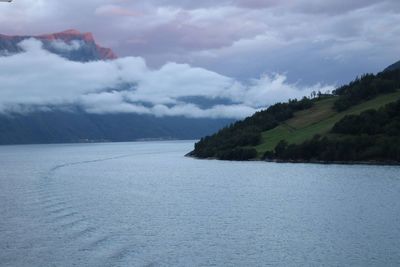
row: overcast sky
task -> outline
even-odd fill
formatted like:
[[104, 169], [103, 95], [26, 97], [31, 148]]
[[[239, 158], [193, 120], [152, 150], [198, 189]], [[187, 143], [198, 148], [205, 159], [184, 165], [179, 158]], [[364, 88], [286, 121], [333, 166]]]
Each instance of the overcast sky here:
[[[72, 28], [85, 32], [92, 32], [99, 44], [112, 48], [121, 57], [139, 57], [144, 61], [145, 68], [159, 73], [165, 66], [184, 66], [210, 74], [214, 77], [223, 77], [216, 83], [238, 83], [249, 92], [261, 84], [280, 84], [289, 91], [277, 91], [271, 101], [280, 99], [276, 95], [287, 93], [299, 88], [322, 88], [326, 85], [337, 86], [352, 79], [357, 75], [368, 72], [375, 72], [400, 59], [400, 0], [221, 0], [217, 1], [205, 0], [116, 0], [112, 1], [100, 0], [14, 0], [13, 3], [0, 3], [0, 34], [37, 34], [57, 32]], [[35, 45], [27, 44], [28, 51], [39, 50]], [[256, 108], [257, 105], [248, 103], [247, 107]], [[247, 94], [248, 102], [255, 99]], [[185, 64], [174, 65], [173, 62]]]
[[11, 4], [0, 4], [0, 32], [8, 34], [36, 34], [60, 31], [71, 28], [92, 32], [101, 44], [112, 48], [121, 56], [142, 56], [153, 66], [160, 66], [167, 62], [173, 61], [207, 68], [222, 74], [242, 79], [259, 77], [263, 73], [285, 73], [291, 81], [310, 83], [322, 82], [327, 83], [340, 83], [352, 79], [355, 75], [366, 72], [376, 72], [391, 63], [400, 59], [400, 0], [394, 0], [208, 0], [67, 0], [16, 0]]

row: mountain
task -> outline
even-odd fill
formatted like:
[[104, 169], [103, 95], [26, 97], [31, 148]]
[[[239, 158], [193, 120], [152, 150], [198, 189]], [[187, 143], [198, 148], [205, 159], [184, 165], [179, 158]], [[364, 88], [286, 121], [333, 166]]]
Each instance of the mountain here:
[[384, 71], [391, 71], [395, 70], [400, 69], [400, 61], [399, 61], [395, 63], [386, 68]]
[[[22, 49], [17, 44], [26, 39], [34, 38], [42, 41], [44, 49], [64, 57], [70, 60], [83, 62], [99, 60], [110, 60], [118, 58], [116, 55], [111, 49], [102, 47], [96, 43], [95, 39], [91, 33], [82, 33], [76, 30], [69, 30], [57, 33], [33, 36], [20, 36], [0, 35], [0, 51], [5, 51], [11, 54], [22, 52]], [[65, 46], [65, 44], [69, 45], [71, 46]]]
[[[90, 114], [77, 107], [70, 107], [62, 109], [52, 107], [44, 111], [37, 111], [26, 113], [0, 113], [0, 144], [59, 143], [109, 141], [130, 141], [148, 139], [197, 139], [204, 135], [210, 134], [233, 121], [229, 119], [203, 119], [179, 117], [157, 117], [148, 115], [130, 114]], [[0, 57], [22, 52], [21, 47], [17, 44], [25, 39], [34, 38], [42, 41], [44, 49], [61, 56], [69, 60], [83, 62], [103, 60], [112, 60], [117, 58], [116, 54], [110, 49], [98, 45], [91, 33], [84, 33], [74, 30], [69, 30], [58, 33], [32, 36], [18, 36], [0, 35]], [[202, 99], [193, 99], [192, 103], [204, 104]]]
[[195, 144], [195, 149], [188, 155], [200, 158], [213, 158], [225, 160], [240, 160], [261, 159], [283, 161], [314, 162], [369, 162], [400, 163], [400, 69], [382, 71], [376, 75], [368, 74], [356, 79], [350, 83], [337, 89], [330, 95], [319, 94], [316, 98], [311, 99], [307, 98], [276, 104], [263, 111], [257, 113], [250, 117], [224, 128], [213, 135], [205, 137]]
[[148, 115], [126, 114], [91, 114], [81, 111], [70, 112], [56, 110], [49, 112], [34, 112], [27, 114], [9, 114], [0, 116], [0, 145], [11, 144], [69, 143], [88, 142], [117, 142], [141, 140], [196, 139], [216, 131], [223, 126], [231, 122], [231, 120], [192, 119], [183, 117], [171, 117], [159, 118]]

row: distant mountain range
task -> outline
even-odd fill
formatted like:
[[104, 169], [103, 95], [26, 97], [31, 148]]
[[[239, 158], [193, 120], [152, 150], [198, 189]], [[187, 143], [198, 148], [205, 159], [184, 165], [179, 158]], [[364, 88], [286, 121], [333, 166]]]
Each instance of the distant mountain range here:
[[[52, 109], [52, 111], [38, 111], [27, 113], [0, 114], [0, 144], [58, 143], [80, 142], [115, 141], [128, 141], [152, 139], [196, 139], [214, 132], [233, 121], [229, 119], [201, 119], [180, 117], [157, 117], [149, 115], [129, 114], [90, 114], [77, 107], [70, 107], [68, 112], [60, 109]], [[23, 52], [22, 48], [18, 45], [21, 41], [32, 38], [42, 41], [44, 49], [61, 56], [69, 60], [83, 62], [102, 60], [112, 60], [117, 58], [116, 54], [110, 49], [99, 46], [91, 33], [84, 33], [74, 30], [69, 30], [58, 33], [32, 36], [18, 36], [0, 35], [0, 57]]]
[[216, 120], [208, 119], [193, 119], [182, 117], [169, 117], [159, 118], [149, 115], [127, 114], [91, 114], [81, 111], [71, 112], [53, 111], [51, 112], [34, 112], [22, 115], [21, 114], [5, 115], [0, 116], [0, 144], [25, 144], [58, 143], [101, 142], [117, 142], [141, 140], [199, 139], [202, 136], [210, 134], [216, 131], [225, 125], [231, 122], [231, 120], [223, 119]]

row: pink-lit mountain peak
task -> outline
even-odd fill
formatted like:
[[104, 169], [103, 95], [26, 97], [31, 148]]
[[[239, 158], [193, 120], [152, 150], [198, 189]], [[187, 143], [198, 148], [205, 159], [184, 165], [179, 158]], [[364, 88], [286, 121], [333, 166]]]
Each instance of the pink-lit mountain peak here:
[[54, 33], [49, 34], [33, 35], [4, 35], [0, 34], [0, 42], [5, 41], [18, 42], [24, 39], [31, 38], [35, 38], [39, 40], [50, 42], [52, 41], [59, 40], [69, 44], [74, 40], [83, 41], [87, 45], [93, 47], [95, 53], [98, 59], [107, 60], [111, 60], [117, 58], [116, 54], [109, 48], [103, 47], [97, 44], [92, 33], [88, 32], [84, 33], [74, 29], [70, 29], [65, 31]]
[[34, 37], [36, 37], [40, 39], [42, 39], [52, 40], [59, 39], [67, 42], [73, 40], [77, 39], [81, 39], [88, 42], [95, 42], [94, 38], [92, 33], [88, 32], [86, 33], [82, 33], [79, 31], [74, 29], [70, 29], [68, 30], [56, 33], [39, 35]]

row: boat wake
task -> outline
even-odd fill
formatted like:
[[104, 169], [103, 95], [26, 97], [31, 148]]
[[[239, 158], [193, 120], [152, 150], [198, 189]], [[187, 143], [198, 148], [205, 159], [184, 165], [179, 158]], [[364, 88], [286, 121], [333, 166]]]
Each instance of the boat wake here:
[[76, 166], [121, 159], [133, 156], [133, 154], [119, 156], [72, 162], [55, 165], [42, 175], [37, 188], [33, 193], [38, 201], [32, 202], [41, 213], [43, 217], [43, 223], [42, 227], [45, 228], [47, 233], [52, 233], [50, 238], [54, 239], [54, 243], [58, 243], [61, 238], [66, 249], [75, 248], [71, 253], [84, 253], [84, 259], [92, 261], [91, 263], [85, 262], [85, 264], [96, 266], [115, 265], [114, 262], [118, 266], [133, 250], [130, 245], [123, 242], [117, 237], [122, 234], [106, 230], [101, 221], [96, 221], [96, 218], [92, 218], [83, 211], [82, 207], [85, 203], [76, 204], [72, 201], [74, 194], [72, 190], [62, 186], [56, 178], [57, 172], [62, 169]]

